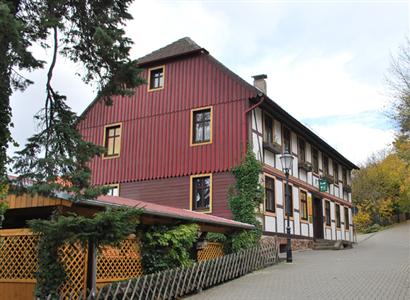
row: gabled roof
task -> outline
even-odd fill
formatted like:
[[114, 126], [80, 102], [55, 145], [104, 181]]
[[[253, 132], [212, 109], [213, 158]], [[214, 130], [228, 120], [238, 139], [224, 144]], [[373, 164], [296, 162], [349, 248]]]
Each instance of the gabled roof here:
[[192, 54], [203, 51], [207, 53], [207, 51], [194, 42], [190, 37], [184, 37], [164, 47], [154, 51], [142, 57], [137, 60], [139, 65], [145, 65], [153, 62], [162, 61], [167, 59], [174, 58], [186, 55]]

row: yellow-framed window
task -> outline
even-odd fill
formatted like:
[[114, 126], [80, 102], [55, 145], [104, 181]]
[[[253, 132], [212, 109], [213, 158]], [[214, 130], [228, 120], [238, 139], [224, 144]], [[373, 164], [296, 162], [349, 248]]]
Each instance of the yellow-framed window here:
[[122, 132], [121, 124], [114, 124], [112, 125], [107, 125], [105, 128], [105, 138], [104, 145], [106, 149], [106, 153], [105, 153], [104, 157], [108, 158], [112, 157], [116, 157], [120, 155], [121, 143], [121, 130]]
[[213, 115], [212, 107], [202, 107], [204, 108], [193, 109], [191, 112], [191, 146], [201, 145], [208, 144], [212, 143], [212, 113]]
[[163, 66], [158, 66], [160, 67], [150, 68], [148, 72], [148, 87], [149, 91], [161, 89], [164, 87], [165, 75], [165, 67]]
[[300, 199], [300, 218], [303, 220], [308, 220], [308, 207], [307, 192], [301, 190], [299, 191]]
[[197, 175], [191, 176], [191, 201], [190, 206], [191, 210], [195, 211], [204, 212], [212, 212], [212, 174], [205, 174], [203, 175]]

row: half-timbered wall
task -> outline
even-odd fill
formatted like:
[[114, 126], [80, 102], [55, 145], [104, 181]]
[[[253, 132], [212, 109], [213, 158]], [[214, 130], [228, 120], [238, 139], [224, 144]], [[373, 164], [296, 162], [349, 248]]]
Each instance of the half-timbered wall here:
[[[321, 194], [323, 199], [322, 203], [323, 207], [323, 220], [325, 221], [325, 200], [331, 201], [331, 226], [324, 225], [324, 238], [336, 240], [353, 240], [352, 226], [349, 226], [349, 231], [345, 231], [344, 208], [349, 207], [350, 225], [352, 225], [351, 207], [351, 193], [343, 192], [342, 171], [342, 166], [338, 163], [338, 168], [333, 171], [333, 159], [329, 155], [329, 174], [333, 175], [338, 172], [339, 182], [334, 184], [330, 184], [327, 192], [321, 193], [318, 191], [319, 185], [319, 179], [323, 174], [323, 155], [327, 155], [319, 149], [319, 174], [308, 172], [298, 167], [298, 137], [295, 133], [291, 131], [291, 151], [294, 157], [293, 168], [290, 173], [291, 183], [293, 194], [293, 216], [290, 221], [291, 233], [297, 235], [313, 238], [313, 226], [311, 214], [307, 221], [300, 219], [300, 202], [299, 193], [301, 188], [307, 192], [308, 202], [311, 203], [313, 198], [313, 193], [316, 195]], [[250, 139], [252, 142], [252, 148], [256, 156], [264, 165], [281, 172], [280, 153], [275, 154], [271, 150], [263, 148], [264, 134], [264, 111], [258, 107], [252, 111], [250, 119], [252, 125], [251, 128]], [[270, 172], [265, 170], [265, 172], [261, 178], [261, 183], [264, 184], [264, 179], [266, 175], [275, 179], [275, 200], [276, 204], [275, 213], [265, 212], [264, 205], [261, 205], [261, 217], [265, 232], [271, 232], [286, 233], [286, 222], [284, 200], [284, 182], [283, 178], [276, 176], [275, 172]], [[273, 120], [274, 141], [282, 146], [282, 128], [283, 124], [274, 118]], [[341, 227], [336, 229], [335, 203], [334, 199], [337, 199], [340, 206]], [[312, 163], [312, 145], [305, 139], [306, 145], [305, 149], [306, 155], [305, 161]], [[347, 170], [347, 184], [351, 184], [350, 170]], [[292, 179], [305, 183], [303, 187], [296, 183], [292, 183]], [[309, 212], [312, 213], [310, 206]]]

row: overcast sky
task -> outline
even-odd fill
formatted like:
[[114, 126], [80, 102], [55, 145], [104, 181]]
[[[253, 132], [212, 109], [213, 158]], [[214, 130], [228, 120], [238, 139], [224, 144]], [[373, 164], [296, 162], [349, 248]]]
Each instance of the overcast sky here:
[[[291, 114], [305, 124], [350, 160], [359, 164], [372, 154], [390, 145], [394, 136], [392, 123], [385, 117], [390, 99], [386, 79], [391, 57], [404, 42], [409, 30], [409, 1], [379, 1], [375, 0], [361, 1], [326, 0], [314, 1], [239, 1], [140, 1], [136, 0], [130, 10], [134, 18], [126, 27], [127, 34], [135, 41], [131, 57], [137, 58], [186, 36], [191, 37], [196, 43], [205, 48], [216, 58], [248, 82], [252, 82], [251, 75], [268, 74], [268, 95]], [[16, 92], [11, 99], [15, 127], [12, 131], [15, 138], [22, 145], [35, 129], [33, 114], [39, 110], [44, 103], [45, 71], [37, 71], [26, 75], [36, 83], [22, 93]], [[69, 103], [76, 112], [81, 113], [94, 97], [96, 92], [92, 86], [85, 86], [75, 73], [81, 72], [81, 68], [59, 57], [59, 63], [54, 78], [54, 84], [60, 92], [68, 96]], [[35, 49], [36, 56], [45, 59], [50, 55], [45, 50]]]

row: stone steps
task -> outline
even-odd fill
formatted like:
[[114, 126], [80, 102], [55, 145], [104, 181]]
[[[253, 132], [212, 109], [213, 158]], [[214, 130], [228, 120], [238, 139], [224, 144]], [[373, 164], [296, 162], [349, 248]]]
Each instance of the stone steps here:
[[352, 243], [348, 241], [344, 241], [340, 240], [336, 241], [328, 240], [316, 240], [313, 245], [313, 249], [316, 250], [339, 250], [348, 249], [352, 248]]

